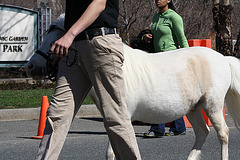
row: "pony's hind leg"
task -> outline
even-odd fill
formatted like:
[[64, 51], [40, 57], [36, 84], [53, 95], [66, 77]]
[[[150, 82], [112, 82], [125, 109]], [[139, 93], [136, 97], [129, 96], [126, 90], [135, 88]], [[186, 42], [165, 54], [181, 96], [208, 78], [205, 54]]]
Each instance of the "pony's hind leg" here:
[[[227, 160], [228, 158], [228, 142], [229, 132], [229, 128], [228, 128], [223, 115], [223, 107], [221, 107], [220, 104], [218, 108], [212, 107], [212, 110], [211, 108], [205, 109], [205, 111], [218, 135], [218, 139], [221, 145], [221, 154], [222, 160]], [[216, 105], [215, 105], [213, 106], [218, 106]]]
[[193, 128], [195, 135], [195, 143], [188, 157], [188, 160], [197, 160], [201, 159], [201, 149], [206, 139], [206, 138], [210, 131], [203, 118], [202, 113], [202, 109], [201, 107], [197, 107], [196, 110], [192, 111], [186, 115]]
[[111, 144], [109, 141], [107, 150], [106, 155], [106, 160], [115, 160], [115, 155], [112, 148]]

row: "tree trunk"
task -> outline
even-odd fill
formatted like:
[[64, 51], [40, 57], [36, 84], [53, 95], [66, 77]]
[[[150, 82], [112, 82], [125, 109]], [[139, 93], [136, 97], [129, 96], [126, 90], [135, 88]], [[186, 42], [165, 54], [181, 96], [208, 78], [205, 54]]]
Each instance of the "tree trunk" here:
[[223, 0], [218, 3], [217, 4], [215, 0], [213, 10], [214, 28], [216, 32], [216, 50], [224, 55], [232, 55], [232, 24], [231, 19], [233, 7], [232, 6], [232, 2], [230, 1], [225, 2], [226, 0], [223, 1]]
[[239, 31], [236, 43], [234, 47], [234, 50], [233, 55], [236, 57], [240, 58], [240, 29]]

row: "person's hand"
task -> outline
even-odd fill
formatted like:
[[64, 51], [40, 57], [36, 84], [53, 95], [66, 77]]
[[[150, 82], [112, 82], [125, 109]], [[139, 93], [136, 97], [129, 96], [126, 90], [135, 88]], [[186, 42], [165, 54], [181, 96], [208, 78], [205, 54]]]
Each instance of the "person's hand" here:
[[63, 37], [56, 41], [54, 43], [51, 48], [52, 49], [50, 49], [53, 54], [58, 56], [60, 57], [67, 56], [68, 54], [68, 50], [71, 45], [72, 45], [74, 38], [74, 37], [70, 35], [67, 32]]
[[143, 38], [146, 43], [151, 43], [152, 41], [152, 34], [145, 34]]

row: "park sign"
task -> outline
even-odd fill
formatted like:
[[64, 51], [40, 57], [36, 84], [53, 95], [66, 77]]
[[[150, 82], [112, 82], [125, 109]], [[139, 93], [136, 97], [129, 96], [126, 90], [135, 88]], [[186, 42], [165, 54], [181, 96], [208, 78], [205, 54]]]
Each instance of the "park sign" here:
[[38, 46], [38, 13], [39, 12], [19, 7], [6, 5], [0, 5], [0, 67], [10, 67], [23, 66], [30, 58], [36, 50]]

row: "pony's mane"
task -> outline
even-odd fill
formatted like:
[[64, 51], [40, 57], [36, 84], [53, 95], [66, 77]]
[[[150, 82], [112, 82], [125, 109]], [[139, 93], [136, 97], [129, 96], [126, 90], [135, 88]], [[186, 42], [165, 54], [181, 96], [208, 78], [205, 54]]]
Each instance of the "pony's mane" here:
[[153, 79], [149, 77], [153, 77], [153, 71], [151, 67], [151, 61], [147, 58], [152, 55], [144, 51], [136, 49], [134, 49], [125, 44], [124, 45], [124, 52], [125, 60], [123, 65], [124, 69], [123, 68], [125, 78], [127, 83], [126, 84], [128, 89], [130, 89], [127, 92], [133, 91], [133, 93], [135, 89], [131, 87], [135, 86], [137, 86], [132, 84], [139, 84], [144, 85], [147, 83], [152, 83], [149, 81], [153, 80]]

